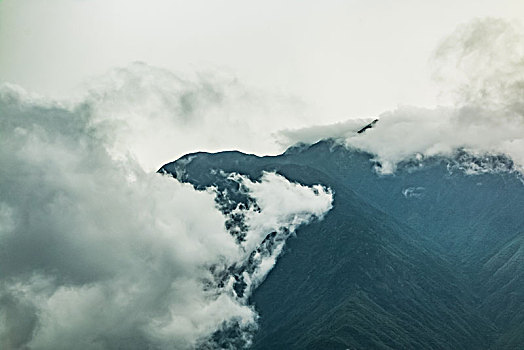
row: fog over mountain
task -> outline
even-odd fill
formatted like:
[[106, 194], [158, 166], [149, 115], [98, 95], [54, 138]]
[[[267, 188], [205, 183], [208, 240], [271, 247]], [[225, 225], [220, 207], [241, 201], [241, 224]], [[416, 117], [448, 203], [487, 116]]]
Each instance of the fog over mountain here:
[[233, 283], [225, 273], [249, 259], [258, 260], [245, 275], [246, 295], [262, 281], [282, 248], [278, 245], [262, 256], [252, 256], [267, 234], [273, 232], [285, 236], [293, 233], [296, 227], [321, 216], [331, 208], [331, 192], [319, 185], [310, 188], [290, 183], [280, 176], [268, 173], [257, 184], [239, 176], [232, 178], [258, 207], [235, 208], [235, 215], [242, 215], [246, 228], [241, 242], [226, 231], [227, 219], [217, 210], [214, 198], [218, 195], [213, 189], [195, 191], [189, 186], [143, 170], [131, 156], [110, 153], [116, 135], [104, 124], [93, 121], [89, 106], [82, 105], [69, 110], [57, 104], [36, 101], [16, 90], [5, 88], [1, 91], [2, 121], [1, 178], [2, 249], [0, 255], [2, 275], [2, 327], [1, 338], [3, 348], [118, 348], [171, 347], [188, 348], [223, 324], [234, 322], [242, 329], [255, 327], [256, 315], [251, 306], [232, 293]]
[[[433, 50], [434, 78], [452, 103], [435, 107], [402, 106], [380, 114], [336, 121], [318, 116], [303, 97], [251, 87], [232, 74], [217, 70], [185, 75], [144, 62], [134, 62], [86, 81], [82, 92], [70, 98], [53, 98], [6, 81], [0, 86], [0, 347], [7, 349], [305, 349], [480, 349], [514, 349], [524, 345], [524, 264], [524, 223], [521, 216], [524, 209], [524, 36], [520, 22], [485, 17], [460, 25]], [[361, 133], [357, 132], [377, 117], [378, 122]]]
[[475, 154], [490, 153], [508, 154], [521, 168], [524, 163], [524, 84], [524, 35], [520, 24], [515, 24], [499, 19], [489, 19], [475, 20], [458, 28], [437, 47], [434, 54], [435, 78], [447, 88], [444, 92], [452, 96], [455, 102], [453, 107], [445, 106], [432, 109], [409, 106], [403, 106], [378, 116], [380, 121], [375, 127], [364, 134], [355, 134], [355, 124], [337, 124], [320, 128], [315, 138], [314, 128], [282, 131], [282, 136], [290, 143], [303, 141], [314, 142], [324, 138], [335, 137], [344, 139], [348, 146], [361, 149], [376, 155], [385, 167], [381, 171], [393, 172], [396, 163], [417, 156], [451, 155], [457, 148], [463, 148]]

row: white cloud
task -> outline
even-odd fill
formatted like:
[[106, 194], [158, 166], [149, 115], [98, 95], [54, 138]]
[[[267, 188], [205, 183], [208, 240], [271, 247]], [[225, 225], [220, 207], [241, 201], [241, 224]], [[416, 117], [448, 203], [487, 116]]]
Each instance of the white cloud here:
[[[245, 241], [238, 243], [223, 226], [226, 219], [216, 208], [213, 190], [198, 193], [191, 187], [151, 172], [167, 161], [194, 150], [221, 150], [229, 148], [261, 153], [279, 152], [286, 143], [300, 140], [311, 142], [330, 136], [342, 139], [347, 145], [374, 153], [386, 172], [393, 172], [397, 163], [408, 158], [452, 154], [460, 147], [477, 154], [505, 153], [520, 166], [524, 166], [523, 90], [521, 37], [518, 30], [504, 22], [486, 20], [458, 29], [436, 53], [444, 68], [437, 73], [446, 81], [447, 66], [468, 68], [458, 82], [456, 107], [424, 108], [404, 107], [382, 114], [376, 126], [362, 134], [354, 134], [362, 125], [353, 121], [317, 128], [296, 129], [312, 121], [299, 102], [250, 90], [231, 77], [209, 74], [188, 78], [140, 63], [109, 72], [105, 78], [91, 82], [87, 96], [74, 103], [49, 101], [9, 85], [0, 89], [0, 336], [4, 348], [27, 346], [35, 349], [133, 347], [189, 348], [215, 331], [234, 323], [243, 330], [253, 330], [257, 315], [246, 302], [248, 293], [264, 280], [289, 235], [299, 225], [321, 216], [331, 208], [332, 192], [319, 186], [310, 188], [291, 183], [276, 174], [265, 174], [260, 183], [233, 174], [260, 208], [236, 208], [249, 226]], [[244, 281], [247, 295], [237, 296], [234, 283]], [[238, 275], [228, 275], [230, 266]]]
[[505, 154], [511, 157], [519, 167], [524, 167], [524, 124], [521, 119], [499, 111], [487, 110], [476, 108], [463, 108], [459, 109], [441, 108], [432, 110], [409, 107], [404, 107], [392, 112], [383, 114], [374, 128], [367, 130], [364, 134], [353, 135], [345, 140], [346, 144], [375, 154], [378, 161], [382, 162], [382, 171], [387, 173], [395, 170], [396, 164], [401, 161], [413, 158], [418, 155], [427, 157], [436, 156], [451, 156], [459, 149], [463, 149], [473, 154], [479, 155], [490, 154]]
[[[105, 116], [92, 101], [70, 107], [25, 94], [22, 90], [4, 86], [0, 90], [0, 272], [0, 347], [5, 348], [60, 349], [154, 348], [189, 349], [229, 322], [238, 322], [242, 329], [249, 330], [256, 326], [256, 314], [244, 298], [237, 297], [230, 284], [219, 286], [210, 282], [216, 280], [210, 266], [233, 266], [245, 263], [253, 248], [271, 231], [291, 230], [314, 217], [320, 217], [331, 207], [331, 193], [321, 188], [309, 188], [289, 183], [283, 177], [267, 174], [259, 184], [243, 179], [246, 187], [260, 203], [261, 212], [251, 212], [248, 216], [256, 232], [249, 231], [251, 245], [242, 248], [225, 229], [225, 217], [217, 210], [213, 190], [197, 192], [191, 186], [143, 169], [141, 155], [134, 154], [134, 148], [119, 153], [144, 126], [145, 119]], [[256, 275], [249, 273], [246, 277], [260, 282], [272, 266], [255, 265]], [[201, 101], [198, 93], [193, 102], [195, 110], [206, 104], [206, 93]], [[147, 145], [146, 137], [155, 137], [148, 129], [140, 141]], [[278, 251], [266, 253], [265, 259], [276, 259]], [[262, 227], [259, 216], [266, 218]], [[274, 197], [271, 188], [279, 193]], [[279, 205], [278, 216], [274, 206]]]
[[296, 128], [280, 130], [275, 135], [279, 143], [287, 147], [299, 143], [313, 144], [323, 139], [331, 138], [344, 139], [350, 137], [357, 132], [364, 126], [371, 122], [373, 118], [363, 118], [359, 119], [351, 119], [344, 122], [339, 122], [334, 124], [313, 126], [302, 128]]
[[232, 175], [233, 178], [248, 189], [247, 194], [256, 199], [260, 212], [254, 208], [241, 211], [245, 218], [245, 222], [249, 226], [249, 230], [242, 245], [248, 253], [253, 252], [270, 232], [275, 232], [273, 253], [268, 255], [263, 252], [253, 256], [259, 266], [252, 275], [246, 277], [249, 281], [247, 288], [252, 289], [259, 285], [274, 266], [288, 236], [294, 233], [295, 229], [299, 226], [310, 221], [311, 217], [322, 218], [324, 214], [332, 208], [332, 192], [319, 184], [311, 188], [290, 182], [282, 176], [271, 173], [264, 173], [261, 182], [254, 182], [240, 175]]
[[126, 156], [129, 151], [144, 168], [151, 170], [155, 170], [168, 161], [194, 151], [240, 150], [245, 152], [262, 154], [277, 153], [284, 150], [283, 146], [277, 143], [272, 134], [285, 127], [304, 125], [312, 121], [313, 116], [307, 113], [303, 103], [295, 99], [266, 93], [247, 88], [230, 75], [215, 73], [200, 74], [196, 77], [181, 77], [167, 70], [149, 66], [143, 63], [134, 63], [125, 68], [111, 70], [104, 76], [93, 79], [87, 86], [89, 92], [79, 100], [85, 101], [94, 114], [94, 122], [106, 123], [108, 128], [119, 128], [119, 138], [113, 145], [112, 153]]
[[441, 43], [435, 52], [436, 77], [443, 85], [444, 91], [454, 96], [455, 104], [451, 107], [423, 108], [403, 106], [379, 116], [380, 121], [372, 128], [359, 135], [350, 120], [346, 126], [342, 123], [315, 128], [314, 127], [283, 132], [282, 137], [292, 141], [311, 141], [327, 137], [338, 138], [348, 146], [373, 153], [382, 165], [381, 171], [385, 173], [393, 172], [400, 161], [417, 157], [452, 156], [459, 148], [478, 156], [504, 154], [510, 157], [520, 169], [524, 169], [524, 35], [518, 24], [499, 19], [486, 18], [482, 20], [478, 19], [461, 26]]

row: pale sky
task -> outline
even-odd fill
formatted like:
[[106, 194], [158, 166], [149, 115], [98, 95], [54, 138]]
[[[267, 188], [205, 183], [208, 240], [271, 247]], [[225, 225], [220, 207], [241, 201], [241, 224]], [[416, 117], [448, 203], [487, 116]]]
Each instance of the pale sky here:
[[274, 93], [296, 96], [320, 111], [319, 123], [358, 117], [373, 116], [401, 105], [434, 106], [437, 102], [438, 88], [432, 83], [430, 61], [432, 52], [441, 40], [459, 25], [477, 17], [489, 16], [524, 20], [524, 2], [519, 0], [417, 1], [411, 0], [389, 1], [385, 0], [347, 1], [255, 1], [90, 0], [2, 0], [0, 4], [0, 81], [18, 84], [29, 90], [52, 96], [64, 96], [86, 79], [101, 74], [114, 67], [122, 67], [134, 61], [141, 61], [182, 74], [190, 74], [203, 71], [225, 71], [237, 77], [244, 84]]
[[[248, 229], [241, 245], [225, 228], [226, 217], [216, 209], [215, 190], [195, 191], [192, 186], [155, 173], [161, 166], [191, 152], [233, 150], [262, 155], [282, 153], [292, 143], [336, 137], [350, 147], [374, 154], [382, 173], [392, 173], [399, 162], [438, 156], [455, 157], [460, 149], [477, 156], [457, 158], [465, 172], [501, 171], [498, 162], [484, 161], [483, 155], [507, 155], [524, 175], [524, 35], [508, 20], [472, 20], [488, 16], [523, 21], [524, 0], [415, 1], [249, 0], [0, 0], [0, 287], [0, 348], [58, 349], [128, 348], [193, 349], [231, 325], [239, 325], [242, 339], [249, 339], [258, 319], [249, 294], [237, 298], [230, 267], [245, 266], [246, 293], [250, 293], [274, 265], [286, 238], [298, 225], [325, 214], [332, 206], [332, 192], [319, 186], [312, 188], [289, 182], [282, 176], [266, 174], [256, 183], [239, 175], [235, 177], [261, 210], [235, 208]], [[431, 81], [432, 53], [445, 38], [440, 63], [459, 83], [457, 89], [468, 104], [433, 108], [442, 89]], [[253, 256], [269, 232], [278, 233], [270, 250]], [[360, 135], [356, 131], [378, 114], [382, 120], [372, 129]]]

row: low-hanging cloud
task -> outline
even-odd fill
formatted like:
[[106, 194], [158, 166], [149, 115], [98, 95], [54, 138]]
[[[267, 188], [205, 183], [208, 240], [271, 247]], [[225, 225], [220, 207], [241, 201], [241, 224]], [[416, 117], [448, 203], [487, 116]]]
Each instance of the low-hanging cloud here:
[[[129, 134], [137, 135], [142, 125], [134, 119], [102, 118], [100, 107], [89, 100], [74, 106], [66, 106], [31, 95], [16, 87], [3, 86], [0, 90], [0, 294], [0, 347], [7, 349], [108, 349], [115, 348], [138, 349], [187, 349], [205, 343], [209, 336], [230, 322], [249, 332], [256, 327], [257, 315], [244, 296], [237, 296], [229, 283], [218, 286], [208, 283], [217, 279], [211, 266], [241, 266], [270, 231], [292, 233], [296, 226], [322, 215], [331, 208], [331, 193], [322, 187], [310, 188], [291, 183], [276, 174], [266, 174], [259, 183], [239, 177], [261, 210], [246, 212], [246, 224], [250, 227], [248, 244], [238, 244], [225, 227], [225, 217], [216, 207], [214, 189], [198, 191], [171, 178], [144, 170], [144, 159], [131, 148], [123, 153]], [[274, 263], [279, 251], [271, 250], [246, 272], [245, 281], [251, 281], [251, 289], [261, 282]], [[245, 344], [249, 344], [250, 332], [243, 335]]]
[[382, 114], [378, 123], [360, 135], [355, 132], [371, 120], [353, 121], [317, 128], [298, 129], [314, 120], [299, 101], [249, 90], [230, 77], [205, 74], [188, 79], [139, 62], [114, 71], [88, 85], [90, 91], [77, 102], [51, 102], [9, 85], [0, 88], [0, 331], [1, 347], [42, 349], [171, 348], [213, 347], [209, 335], [233, 325], [242, 331], [242, 344], [248, 345], [258, 317], [248, 302], [249, 293], [263, 281], [295, 227], [323, 214], [331, 208], [332, 192], [320, 186], [304, 187], [275, 174], [265, 174], [259, 182], [234, 174], [230, 175], [258, 203], [256, 207], [234, 209], [249, 230], [240, 242], [225, 227], [226, 218], [217, 208], [214, 189], [198, 192], [189, 186], [151, 172], [167, 161], [194, 150], [238, 149], [258, 153], [276, 153], [295, 141], [311, 142], [334, 136], [349, 146], [374, 153], [384, 172], [394, 172], [396, 164], [406, 159], [452, 154], [459, 148], [477, 155], [506, 153], [520, 167], [524, 166], [524, 92], [522, 36], [515, 24], [488, 18], [460, 27], [435, 51], [436, 79], [452, 87], [456, 105], [431, 109], [404, 107]]
[[[518, 24], [499, 19], [488, 18], [475, 20], [461, 26], [441, 43], [435, 51], [433, 62], [435, 66], [435, 79], [442, 84], [445, 92], [454, 98], [454, 106], [430, 108], [403, 106], [379, 116], [380, 121], [372, 128], [361, 134], [357, 134], [358, 127], [350, 123], [327, 126], [315, 133], [313, 127], [281, 132], [281, 136], [289, 143], [315, 141], [322, 138], [332, 137], [340, 140], [349, 147], [360, 149], [376, 155], [376, 160], [381, 163], [380, 172], [393, 173], [397, 164], [404, 160], [436, 156], [451, 156], [460, 149], [479, 157], [502, 154], [509, 156], [520, 170], [524, 169], [524, 34]], [[326, 135], [325, 130], [332, 130], [331, 135]]]
[[80, 103], [85, 103], [92, 111], [94, 120], [105, 123], [110, 128], [119, 130], [119, 139], [113, 145], [112, 153], [117, 154], [132, 154], [143, 167], [150, 170], [157, 169], [166, 162], [196, 150], [203, 151], [239, 150], [244, 152], [262, 154], [273, 154], [286, 150], [272, 135], [281, 129], [306, 125], [313, 122], [314, 116], [303, 101], [293, 97], [267, 93], [244, 85], [233, 76], [219, 72], [198, 73], [191, 76], [178, 74], [140, 62], [136, 62], [123, 68], [113, 69], [104, 76], [94, 78], [86, 84], [87, 93], [81, 96]]

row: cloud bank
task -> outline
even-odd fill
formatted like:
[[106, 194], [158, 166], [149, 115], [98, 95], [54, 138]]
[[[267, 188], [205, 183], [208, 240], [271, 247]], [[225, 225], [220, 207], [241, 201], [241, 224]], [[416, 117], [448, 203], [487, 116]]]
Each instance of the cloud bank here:
[[[226, 284], [214, 284], [218, 270], [210, 267], [222, 265], [225, 272], [228, 267], [243, 265], [268, 234], [274, 231], [281, 235], [280, 248], [286, 238], [298, 225], [320, 217], [331, 208], [331, 192], [321, 187], [309, 188], [294, 184], [275, 174], [266, 174], [259, 183], [238, 177], [257, 204], [260, 210], [244, 209], [248, 234], [246, 243], [238, 243], [225, 227], [226, 218], [216, 207], [214, 190], [198, 191], [171, 178], [147, 171], [147, 158], [130, 147], [137, 136], [138, 149], [157, 125], [154, 118], [168, 117], [151, 115], [153, 125], [144, 126], [145, 119], [135, 118], [124, 119], [117, 108], [120, 96], [96, 96], [98, 103], [91, 100], [70, 107], [30, 95], [16, 87], [2, 86], [0, 90], [0, 287], [0, 347], [7, 349], [27, 348], [36, 349], [117, 349], [190, 349], [198, 344], [204, 346], [212, 334], [229, 324], [235, 324], [242, 332], [256, 329], [256, 313], [246, 300], [249, 291], [261, 282], [273, 265], [280, 249], [257, 249], [260, 255], [243, 274], [250, 286], [242, 297], [235, 293], [230, 276], [225, 276]], [[193, 93], [177, 99], [171, 110], [187, 108], [197, 115], [202, 105], [217, 98], [215, 93], [199, 85]], [[119, 93], [140, 99], [142, 90], [129, 91], [120, 86]], [[245, 344], [249, 344], [250, 332], [242, 334]], [[166, 103], [159, 94], [156, 104]]]
[[83, 103], [91, 109], [95, 122], [107, 123], [107, 129], [119, 129], [119, 139], [113, 145], [112, 153], [124, 155], [130, 152], [145, 169], [156, 170], [166, 162], [196, 150], [203, 151], [238, 150], [250, 153], [266, 154], [282, 152], [285, 148], [271, 135], [283, 128], [306, 125], [313, 122], [313, 115], [308, 111], [303, 102], [295, 98], [271, 94], [245, 87], [233, 76], [217, 72], [197, 74], [191, 77], [177, 75], [167, 70], [136, 62], [124, 68], [114, 69], [108, 72], [105, 76], [93, 78], [86, 86], [88, 93], [80, 97], [79, 103]]
[[497, 154], [504, 154], [510, 157], [521, 171], [524, 167], [524, 33], [518, 24], [499, 19], [488, 18], [475, 20], [461, 26], [441, 43], [434, 53], [435, 78], [442, 86], [446, 94], [452, 96], [455, 102], [453, 106], [429, 109], [406, 106], [381, 114], [375, 127], [361, 134], [356, 134], [357, 127], [351, 123], [342, 123], [322, 127], [316, 133], [313, 127], [285, 131], [280, 134], [288, 143], [317, 141], [327, 137], [337, 138], [348, 146], [373, 153], [382, 165], [381, 170], [384, 174], [394, 172], [397, 164], [404, 160], [436, 156], [451, 156], [459, 149], [480, 157]]

